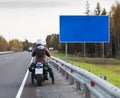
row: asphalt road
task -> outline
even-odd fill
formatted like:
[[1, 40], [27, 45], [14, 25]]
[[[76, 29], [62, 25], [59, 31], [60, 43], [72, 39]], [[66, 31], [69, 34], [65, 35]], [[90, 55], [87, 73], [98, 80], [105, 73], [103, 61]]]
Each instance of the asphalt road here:
[[26, 52], [19, 52], [21, 53], [17, 53], [2, 55], [0, 55], [0, 98], [15, 98], [16, 95], [21, 84], [25, 74], [30, 62], [31, 58], [30, 53]]
[[[8, 54], [4, 55], [0, 55], [0, 98], [15, 98], [21, 85], [21, 84], [26, 73], [26, 72], [31, 60], [31, 53], [29, 52], [20, 52], [18, 53]], [[27, 80], [25, 81], [25, 85], [22, 91], [21, 97], [19, 98], [85, 98], [75, 90], [75, 85], [71, 85], [70, 86], [69, 81], [65, 80], [65, 79], [59, 72], [54, 69], [55, 77], [55, 84], [51, 84], [51, 80], [49, 77], [49, 80], [44, 82], [43, 85], [44, 86], [38, 87], [37, 86], [36, 82], [35, 85], [31, 85], [30, 76], [30, 72], [29, 75], [27, 76]]]
[[31, 84], [30, 81], [30, 76], [28, 76], [28, 79], [27, 79], [25, 87], [22, 94], [21, 98], [83, 98], [85, 97], [81, 97], [81, 95], [76, 91], [75, 86], [76, 85], [70, 85], [69, 81], [66, 80], [59, 72], [54, 69], [55, 79], [55, 84], [51, 84], [51, 80], [49, 77], [49, 80], [44, 82], [42, 86], [40, 87], [36, 86], [38, 85], [36, 83], [33, 87]]

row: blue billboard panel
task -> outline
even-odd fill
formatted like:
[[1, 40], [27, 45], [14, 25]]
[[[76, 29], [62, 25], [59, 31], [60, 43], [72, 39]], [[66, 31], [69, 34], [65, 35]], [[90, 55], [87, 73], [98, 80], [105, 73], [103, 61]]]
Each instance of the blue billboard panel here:
[[60, 17], [60, 42], [66, 43], [81, 42], [95, 43], [100, 42], [109, 42], [110, 40], [109, 22], [109, 17], [107, 16], [67, 16], [63, 15], [61, 16]]

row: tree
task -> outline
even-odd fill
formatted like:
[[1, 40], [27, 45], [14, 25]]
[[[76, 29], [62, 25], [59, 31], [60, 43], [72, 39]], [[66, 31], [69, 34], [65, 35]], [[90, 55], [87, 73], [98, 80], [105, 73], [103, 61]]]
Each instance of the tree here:
[[106, 15], [107, 13], [105, 8], [103, 8], [101, 15]]
[[[85, 14], [88, 15], [90, 14], [90, 8], [88, 0], [86, 3], [86, 10]], [[83, 57], [86, 57], [86, 53], [87, 49], [86, 48], [87, 44], [85, 43], [83, 43]]]
[[113, 35], [115, 35], [114, 38], [115, 42], [114, 40], [115, 44], [115, 49], [116, 53], [115, 51], [116, 57], [120, 57], [120, 2], [116, 2], [116, 4], [112, 6], [111, 12], [110, 13], [113, 24], [112, 22], [112, 28], [111, 26]]
[[[94, 12], [95, 12], [95, 15], [100, 15], [101, 11], [101, 7], [99, 3], [97, 3], [97, 5]], [[100, 55], [99, 51], [99, 43], [97, 44], [96, 42], [95, 44], [95, 56], [99, 56]]]
[[85, 14], [88, 15], [90, 14], [90, 6], [88, 0], [86, 3], [86, 10]]
[[7, 51], [8, 49], [8, 43], [4, 37], [2, 36], [0, 36], [0, 51]]
[[29, 43], [27, 39], [25, 39], [25, 41], [23, 43], [23, 50], [28, 50], [29, 46]]
[[101, 11], [101, 7], [99, 3], [97, 3], [97, 5], [95, 9], [95, 15], [100, 15]]
[[53, 35], [48, 35], [46, 39], [46, 44], [48, 48], [51, 47], [53, 47], [56, 51], [58, 48], [59, 45], [60, 47], [59, 42], [59, 35], [57, 34], [51, 34]]
[[23, 45], [21, 41], [20, 43], [20, 41], [16, 39], [13, 39], [9, 41], [9, 47], [11, 51], [15, 51], [16, 52], [24, 50], [23, 49]]

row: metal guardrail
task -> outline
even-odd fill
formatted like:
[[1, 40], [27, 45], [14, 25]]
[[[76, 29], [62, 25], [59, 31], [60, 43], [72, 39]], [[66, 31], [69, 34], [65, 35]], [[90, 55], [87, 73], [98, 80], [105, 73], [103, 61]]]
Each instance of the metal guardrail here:
[[85, 98], [93, 98], [90, 96], [94, 95], [97, 98], [120, 98], [120, 88], [118, 88], [112, 84], [105, 80], [104, 80], [101, 78], [93, 74], [88, 71], [81, 68], [68, 63], [62, 60], [55, 57], [51, 57], [51, 59], [49, 63], [51, 64], [57, 69], [64, 75], [65, 75], [66, 79], [70, 79], [70, 83], [73, 84], [75, 81], [76, 85], [76, 89], [82, 91], [83, 91]]
[[13, 51], [3, 51], [5, 52], [0, 52], [0, 55], [13, 53]]

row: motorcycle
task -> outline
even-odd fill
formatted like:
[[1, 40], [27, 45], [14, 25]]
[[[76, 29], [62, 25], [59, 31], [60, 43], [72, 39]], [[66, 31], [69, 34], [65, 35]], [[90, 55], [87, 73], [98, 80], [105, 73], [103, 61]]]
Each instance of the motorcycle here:
[[42, 86], [42, 83], [46, 80], [48, 80], [47, 76], [48, 72], [48, 66], [47, 68], [46, 64], [44, 64], [41, 62], [37, 62], [37, 63], [33, 65], [35, 66], [30, 66], [32, 67], [28, 69], [31, 70], [33, 75], [32, 75], [31, 79], [34, 84], [34, 78], [37, 82], [37, 85], [40, 86]]

